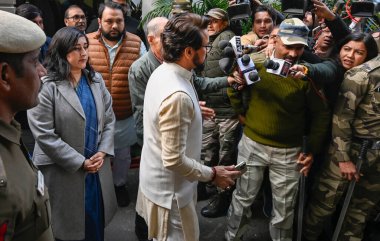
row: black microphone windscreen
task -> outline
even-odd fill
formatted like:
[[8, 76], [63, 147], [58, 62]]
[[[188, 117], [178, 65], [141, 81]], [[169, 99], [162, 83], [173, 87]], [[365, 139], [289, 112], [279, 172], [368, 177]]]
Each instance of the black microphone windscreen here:
[[234, 59], [228, 58], [223, 58], [219, 60], [219, 65], [222, 71], [226, 74], [230, 74], [231, 71], [234, 63]]
[[225, 40], [221, 40], [218, 44], [218, 47], [223, 50], [225, 48], [229, 45], [230, 45], [229, 41]]
[[265, 68], [270, 69], [277, 70], [279, 67], [279, 63], [276, 62], [272, 60], [268, 59], [266, 60], [265, 60], [264, 64], [263, 64]]
[[241, 60], [242, 60], [243, 65], [246, 66], [250, 63], [250, 59], [249, 55], [245, 54], [246, 55], [243, 55]]
[[254, 71], [250, 72], [248, 76], [249, 78], [252, 82], [256, 82], [259, 78], [258, 74], [256, 73], [258, 72], [252, 72]]
[[228, 46], [223, 50], [224, 57], [233, 58], [235, 58], [235, 53], [232, 47]]

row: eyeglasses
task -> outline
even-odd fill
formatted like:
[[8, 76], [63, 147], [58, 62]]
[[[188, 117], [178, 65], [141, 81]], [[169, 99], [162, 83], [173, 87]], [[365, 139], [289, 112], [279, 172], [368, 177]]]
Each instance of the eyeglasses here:
[[67, 17], [67, 19], [71, 19], [76, 22], [80, 21], [81, 20], [86, 21], [86, 16], [84, 15], [75, 15], [71, 17]]
[[201, 47], [205, 47], [206, 48], [206, 52], [209, 53], [211, 51], [212, 47], [212, 45], [210, 44], [206, 45]]

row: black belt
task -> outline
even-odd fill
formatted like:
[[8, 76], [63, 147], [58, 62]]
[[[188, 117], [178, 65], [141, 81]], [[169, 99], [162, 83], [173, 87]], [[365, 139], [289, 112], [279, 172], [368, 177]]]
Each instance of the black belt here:
[[364, 140], [368, 140], [370, 141], [370, 145], [369, 145], [368, 149], [375, 150], [380, 150], [380, 140], [374, 139], [367, 139], [354, 137], [352, 141], [357, 143], [362, 144]]

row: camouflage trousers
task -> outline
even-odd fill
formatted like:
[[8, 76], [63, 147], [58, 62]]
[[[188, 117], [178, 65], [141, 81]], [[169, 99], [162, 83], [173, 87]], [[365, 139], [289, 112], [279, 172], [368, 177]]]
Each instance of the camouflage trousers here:
[[211, 120], [204, 120], [203, 125], [202, 145], [202, 149], [201, 160], [203, 160], [204, 164], [208, 166], [225, 165], [232, 165], [236, 163], [237, 149], [240, 127], [238, 119], [225, 119], [215, 118]]
[[269, 166], [269, 178], [271, 185], [273, 200], [272, 216], [269, 224], [270, 234], [273, 241], [292, 241], [292, 230], [294, 215], [294, 210], [297, 199], [299, 173], [296, 162], [301, 148], [277, 148], [259, 144], [243, 134], [243, 136], [239, 144], [238, 164], [244, 160], [247, 164], [247, 170], [241, 177], [236, 180], [236, 188], [233, 194], [227, 217], [227, 230], [225, 234], [226, 241], [238, 240], [245, 232], [249, 228], [248, 223], [251, 216], [251, 206], [260, 190], [265, 169]]
[[[335, 211], [338, 203], [344, 200], [344, 193], [348, 186], [349, 182], [342, 177], [338, 163], [334, 156], [335, 152], [334, 147], [330, 147], [329, 157], [324, 164], [320, 173], [317, 177], [308, 208], [305, 215], [304, 236], [309, 240], [317, 240], [323, 229], [324, 225]], [[362, 175], [359, 181], [356, 185], [346, 215], [339, 238], [340, 241], [360, 241], [363, 237], [363, 232], [367, 220], [372, 210], [380, 200], [380, 159], [379, 150], [368, 150], [367, 155], [367, 160], [363, 164], [361, 170]], [[361, 145], [353, 142], [350, 155], [355, 163], [356, 162]]]

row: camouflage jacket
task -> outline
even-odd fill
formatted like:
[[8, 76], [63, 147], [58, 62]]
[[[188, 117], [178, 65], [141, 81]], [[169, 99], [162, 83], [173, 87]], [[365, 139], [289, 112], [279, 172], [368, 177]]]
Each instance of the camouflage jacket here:
[[337, 161], [348, 161], [352, 160], [349, 156], [351, 143], [354, 137], [369, 139], [379, 139], [380, 135], [380, 54], [377, 57], [363, 64], [353, 68], [346, 72], [345, 77], [341, 86], [333, 117], [333, 126], [332, 130], [333, 142], [336, 152]]

